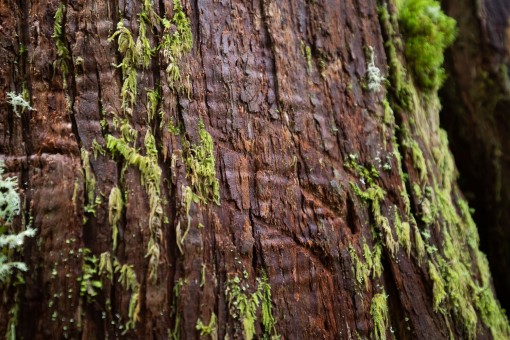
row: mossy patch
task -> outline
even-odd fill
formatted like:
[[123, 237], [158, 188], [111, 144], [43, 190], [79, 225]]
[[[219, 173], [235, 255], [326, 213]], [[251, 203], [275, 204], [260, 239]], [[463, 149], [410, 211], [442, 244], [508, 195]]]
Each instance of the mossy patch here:
[[415, 79], [422, 89], [432, 91], [437, 90], [442, 84], [445, 78], [445, 72], [442, 66], [444, 59], [444, 50], [453, 43], [456, 35], [456, 23], [454, 19], [446, 15], [441, 9], [439, 2], [432, 0], [403, 0], [399, 9], [398, 16], [401, 31], [405, 39], [405, 53], [406, 59], [413, 73]]
[[374, 324], [374, 330], [373, 335], [374, 339], [379, 340], [386, 340], [386, 332], [389, 326], [389, 311], [387, 303], [387, 295], [383, 292], [374, 295], [371, 302], [370, 313], [372, 317]]
[[257, 310], [261, 306], [261, 320], [263, 327], [263, 339], [279, 339], [275, 326], [276, 322], [273, 316], [271, 296], [271, 288], [268, 282], [267, 276], [264, 274], [262, 277], [257, 279], [257, 289], [251, 294], [246, 293], [247, 286], [243, 286], [241, 279], [237, 276], [230, 278], [227, 282], [225, 290], [229, 309], [232, 317], [241, 321], [243, 329], [244, 339], [252, 340], [256, 334], [255, 323], [257, 320]]
[[60, 68], [61, 73], [64, 80], [64, 87], [66, 87], [66, 77], [69, 71], [69, 63], [71, 59], [69, 50], [66, 45], [64, 38], [64, 22], [66, 10], [66, 6], [62, 1], [58, 6], [54, 16], [54, 24], [52, 37], [55, 41], [56, 48], [57, 52], [57, 58], [53, 64], [54, 69]]
[[187, 140], [183, 140], [183, 158], [187, 171], [187, 177], [190, 179], [193, 192], [197, 197], [200, 202], [204, 204], [213, 203], [220, 205], [219, 183], [216, 177], [214, 149], [212, 138], [210, 134], [205, 129], [204, 123], [200, 120], [198, 127], [200, 142], [197, 144], [190, 144]]

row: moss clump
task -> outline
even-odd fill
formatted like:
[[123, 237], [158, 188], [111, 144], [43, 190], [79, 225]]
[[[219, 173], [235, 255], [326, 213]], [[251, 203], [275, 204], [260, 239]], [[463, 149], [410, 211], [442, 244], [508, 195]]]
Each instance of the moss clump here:
[[380, 186], [375, 183], [375, 180], [379, 175], [376, 169], [372, 166], [370, 170], [363, 166], [358, 164], [356, 156], [350, 155], [346, 167], [353, 169], [361, 178], [361, 182], [369, 187], [364, 191], [356, 184], [351, 182], [351, 187], [357, 196], [361, 198], [365, 203], [370, 205], [373, 217], [375, 221], [375, 225], [384, 240], [386, 247], [392, 256], [394, 256], [398, 249], [398, 244], [394, 239], [388, 219], [382, 214], [380, 205], [384, 198], [385, 192]]
[[437, 311], [442, 310], [440, 306], [443, 301], [444, 301], [446, 297], [445, 286], [442, 278], [437, 270], [435, 265], [429, 260], [428, 267], [429, 275], [433, 283], [433, 302], [434, 310]]
[[374, 324], [374, 330], [373, 337], [378, 340], [386, 340], [386, 331], [389, 325], [389, 317], [388, 312], [387, 298], [386, 294], [382, 293], [378, 293], [373, 296], [371, 304], [370, 313], [372, 317]]
[[106, 138], [106, 147], [114, 155], [119, 154], [124, 158], [129, 165], [137, 167], [141, 173], [141, 184], [145, 186], [146, 191], [149, 197], [149, 221], [150, 237], [146, 255], [149, 259], [149, 278], [154, 281], [157, 276], [157, 269], [159, 262], [160, 251], [159, 246], [159, 240], [162, 236], [161, 228], [163, 211], [160, 193], [161, 169], [158, 164], [157, 153], [154, 137], [148, 129], [144, 141], [146, 149], [146, 156], [142, 156], [136, 149], [128, 145], [124, 140], [116, 138], [108, 134]]
[[498, 304], [494, 297], [490, 286], [486, 286], [477, 289], [475, 293], [475, 307], [479, 312], [483, 322], [488, 326], [494, 339], [502, 339], [507, 338], [510, 334], [510, 327], [504, 310]]
[[64, 80], [64, 87], [66, 84], [66, 77], [68, 73], [69, 67], [68, 65], [71, 58], [70, 53], [65, 43], [64, 38], [64, 20], [66, 8], [65, 4], [61, 2], [58, 7], [56, 12], [54, 16], [54, 28], [52, 37], [55, 41], [57, 52], [57, 58], [54, 62], [53, 67], [55, 70], [59, 64]]
[[125, 333], [130, 329], [134, 329], [136, 322], [139, 321], [139, 314], [140, 310], [139, 295], [140, 284], [139, 284], [134, 270], [132, 265], [121, 265], [116, 259], [114, 262], [114, 271], [119, 274], [118, 282], [121, 283], [122, 287], [127, 290], [131, 290], [131, 295], [129, 303], [128, 314], [129, 319], [125, 326], [126, 328]]
[[387, 36], [387, 40], [385, 43], [386, 52], [388, 57], [389, 72], [388, 73], [389, 79], [391, 86], [388, 90], [393, 97], [391, 101], [394, 109], [402, 109], [411, 110], [413, 106], [412, 93], [412, 88], [407, 78], [405, 69], [397, 54], [397, 48], [400, 48], [401, 42], [399, 35], [394, 31], [398, 24], [395, 17], [389, 13], [387, 5], [384, 4], [379, 7], [379, 17], [383, 30]]
[[207, 325], [203, 323], [200, 318], [197, 320], [196, 329], [199, 333], [201, 337], [208, 336], [212, 336], [213, 338], [218, 335], [217, 334], [216, 335], [217, 331], [216, 320], [217, 318], [215, 313], [213, 312], [211, 315], [209, 323]]
[[380, 243], [376, 243], [373, 247], [373, 250], [371, 251], [369, 246], [365, 243], [363, 246], [363, 254], [370, 273], [371, 270], [372, 278], [376, 279], [380, 277], [382, 273], [383, 268], [382, 267], [381, 259], [382, 253], [382, 247]]
[[416, 225], [414, 228], [415, 248], [416, 249], [417, 261], [420, 266], [421, 262], [425, 255], [425, 244], [422, 237], [420, 232]]
[[173, 0], [174, 10], [174, 17], [170, 20], [163, 18], [161, 21], [164, 28], [164, 33], [162, 41], [159, 47], [160, 50], [168, 64], [166, 71], [170, 88], [180, 88], [180, 86], [175, 86], [182, 81], [180, 69], [177, 62], [187, 53], [192, 50], [193, 42], [190, 20], [185, 14], [179, 0]]
[[108, 213], [109, 222], [112, 228], [112, 232], [113, 250], [115, 252], [117, 248], [118, 238], [118, 223], [121, 219], [124, 203], [121, 190], [117, 187], [113, 187], [111, 191], [109, 196]]
[[99, 292], [103, 287], [102, 283], [99, 277], [99, 259], [95, 255], [91, 253], [90, 249], [86, 248], [80, 248], [79, 252], [82, 256], [83, 260], [82, 267], [82, 275], [77, 279], [80, 283], [80, 296], [86, 297], [87, 302], [93, 302], [95, 297], [99, 294]]
[[183, 249], [184, 241], [190, 229], [191, 223], [191, 217], [189, 213], [191, 206], [192, 202], [198, 203], [199, 201], [198, 196], [194, 194], [189, 186], [182, 186], [182, 196], [181, 205], [184, 209], [187, 220], [186, 228], [183, 233], [181, 226], [179, 221], [176, 227], [176, 243], [182, 255], [184, 253]]
[[301, 51], [303, 55], [306, 59], [307, 63], [307, 69], [308, 75], [311, 75], [312, 73], [313, 64], [312, 57], [312, 51], [310, 46], [308, 45], [303, 41], [301, 41]]
[[186, 166], [188, 179], [190, 177], [193, 192], [197, 197], [199, 201], [205, 204], [212, 202], [220, 206], [219, 183], [216, 177], [214, 151], [212, 137], [205, 129], [204, 123], [200, 119], [199, 126], [199, 130], [200, 144], [192, 145], [187, 141], [183, 141], [184, 161]]
[[82, 165], [85, 182], [86, 201], [87, 205], [84, 208], [85, 211], [94, 215], [95, 215], [95, 189], [96, 181], [95, 176], [92, 170], [89, 157], [89, 152], [82, 147], [81, 153]]
[[[154, 186], [154, 188], [159, 194], [159, 187], [161, 175], [161, 169], [153, 157], [143, 156], [134, 148], [130, 146], [123, 140], [110, 135], [106, 135], [106, 147], [111, 153], [120, 155], [127, 161], [129, 165], [136, 166], [140, 171], [142, 175], [141, 177], [142, 184], [147, 187]], [[149, 134], [149, 145], [152, 145], [152, 140]]]
[[148, 116], [148, 121], [150, 122], [153, 120], [157, 110], [161, 96], [159, 89], [153, 90], [148, 89], [146, 93], [147, 97], [147, 103], [146, 107]]
[[359, 163], [358, 155], [354, 154], [349, 154], [348, 158], [345, 160], [344, 165], [346, 168], [350, 169], [358, 176], [359, 176], [361, 181], [369, 186], [373, 185], [376, 179], [379, 178], [379, 173], [372, 163], [369, 168]]
[[[371, 253], [367, 247], [369, 254], [365, 253], [365, 259], [366, 263], [363, 263], [359, 258], [357, 254], [355, 249], [350, 245], [349, 250], [353, 264], [352, 270], [359, 286], [361, 287], [365, 286], [366, 289], [368, 289], [369, 280], [368, 277], [370, 273], [371, 267], [373, 265]], [[364, 245], [369, 247], [366, 244]], [[367, 259], [368, 256], [368, 261]]]
[[236, 319], [240, 319], [243, 325], [244, 339], [252, 340], [256, 334], [255, 323], [257, 320], [257, 309], [261, 306], [262, 323], [264, 330], [263, 339], [279, 339], [275, 326], [276, 322], [272, 314], [272, 307], [270, 287], [265, 273], [261, 278], [257, 279], [257, 287], [256, 291], [250, 294], [245, 293], [247, 287], [242, 287], [241, 280], [237, 275], [227, 281], [225, 292], [227, 298], [230, 315]]
[[418, 143], [414, 139], [408, 138], [407, 141], [403, 145], [406, 149], [410, 149], [414, 166], [418, 170], [421, 181], [426, 180], [427, 174], [427, 167], [426, 162], [420, 147]]
[[449, 17], [441, 10], [439, 2], [432, 0], [404, 0], [399, 9], [399, 21], [401, 30], [405, 38], [405, 53], [406, 59], [413, 71], [414, 76], [420, 86], [425, 90], [435, 91], [441, 86], [445, 78], [445, 72], [442, 66], [444, 59], [443, 53], [445, 48], [452, 44], [456, 35], [456, 23], [454, 19]]
[[412, 246], [411, 247], [410, 224], [407, 222], [402, 222], [397, 210], [397, 207], [395, 207], [395, 214], [394, 223], [396, 232], [398, 239], [399, 244], [400, 244], [408, 256], [410, 256], [410, 254]]
[[107, 41], [112, 41], [117, 37], [118, 50], [123, 57], [122, 62], [115, 67], [121, 68], [122, 72], [123, 83], [121, 91], [122, 101], [122, 107], [124, 111], [130, 113], [132, 112], [132, 108], [135, 102], [137, 93], [137, 74], [136, 67], [141, 53], [138, 51], [130, 30], [126, 28], [121, 20], [117, 25], [117, 29]]

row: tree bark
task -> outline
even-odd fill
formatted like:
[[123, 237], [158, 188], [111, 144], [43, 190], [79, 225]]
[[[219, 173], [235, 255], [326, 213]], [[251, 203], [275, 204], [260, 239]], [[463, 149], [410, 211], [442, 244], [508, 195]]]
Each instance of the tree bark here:
[[510, 120], [508, 114], [510, 107], [510, 87], [508, 66], [510, 66], [510, 35], [509, 31], [510, 9], [503, 1], [484, 1], [477, 7], [473, 1], [454, 2], [445, 1], [447, 12], [458, 20], [460, 32], [470, 32], [459, 36], [454, 46], [448, 51], [447, 68], [451, 75], [443, 91], [444, 105], [442, 120], [452, 143], [452, 149], [461, 174], [459, 183], [470, 204], [475, 210], [473, 216], [478, 226], [481, 242], [481, 247], [487, 254], [493, 275], [497, 294], [504, 308], [510, 311], [510, 295], [507, 289], [510, 284], [510, 273], [508, 269], [510, 265], [510, 182], [508, 176], [510, 172], [510, 160], [505, 151], [510, 149], [510, 142], [505, 135], [510, 128]]
[[[0, 332], [24, 338], [197, 338], [204, 335], [213, 338], [367, 338], [504, 338], [510, 336], [509, 324], [494, 295], [486, 258], [478, 249], [478, 232], [456, 181], [456, 171], [444, 131], [439, 128], [439, 102], [436, 92], [426, 93], [414, 81], [405, 58], [396, 5], [368, 0], [334, 1], [205, 1], [187, 2], [154, 1], [0, 1], [0, 150], [8, 174], [19, 177], [23, 210], [10, 228], [16, 232], [30, 225], [39, 231], [18, 256], [29, 268], [22, 281], [13, 279], [2, 290]], [[25, 109], [18, 117], [6, 97], [6, 92], [24, 93], [33, 110]], [[186, 17], [194, 40], [190, 51], [186, 48]], [[129, 82], [134, 71], [137, 91]], [[377, 80], [377, 68], [387, 80]]]

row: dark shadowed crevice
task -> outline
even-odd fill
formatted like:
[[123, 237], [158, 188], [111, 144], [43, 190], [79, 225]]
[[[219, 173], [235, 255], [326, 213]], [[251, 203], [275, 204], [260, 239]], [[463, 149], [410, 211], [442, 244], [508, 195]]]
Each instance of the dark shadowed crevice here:
[[480, 237], [480, 248], [487, 254], [497, 295], [503, 308], [510, 310], [510, 231], [510, 159], [507, 153], [510, 147], [507, 135], [510, 130], [510, 121], [508, 114], [510, 110], [510, 96], [508, 76], [509, 52], [505, 47], [505, 37], [510, 15], [510, 8], [505, 1], [489, 0], [482, 3], [481, 7], [474, 6], [474, 1], [465, 0], [461, 1], [447, 0], [443, 1], [446, 12], [457, 20], [459, 32], [456, 43], [447, 51], [445, 67], [449, 77], [440, 94], [443, 107], [441, 114], [441, 125], [447, 131], [450, 145], [459, 173], [458, 183], [469, 204], [475, 210], [473, 215]]

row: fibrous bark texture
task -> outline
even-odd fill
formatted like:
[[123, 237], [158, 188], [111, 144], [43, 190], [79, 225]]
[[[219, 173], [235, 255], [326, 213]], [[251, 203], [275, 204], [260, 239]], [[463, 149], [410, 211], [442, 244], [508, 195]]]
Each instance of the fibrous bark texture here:
[[[36, 237], [27, 241], [21, 253], [10, 255], [25, 262], [29, 269], [3, 286], [0, 331], [23, 338], [214, 338], [421, 338], [504, 338], [510, 334], [507, 320], [494, 297], [487, 261], [478, 248], [478, 235], [468, 207], [456, 184], [456, 173], [445, 132], [439, 128], [439, 102], [435, 91], [421, 91], [404, 59], [405, 38], [400, 33], [400, 5], [372, 0], [326, 1], [119, 1], [0, 1], [0, 149], [8, 175], [19, 177], [23, 210], [10, 227], [15, 232], [30, 225], [38, 230]], [[12, 91], [31, 105], [17, 114], [5, 95]], [[441, 12], [433, 0], [425, 13], [433, 18]]]

